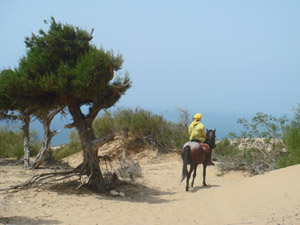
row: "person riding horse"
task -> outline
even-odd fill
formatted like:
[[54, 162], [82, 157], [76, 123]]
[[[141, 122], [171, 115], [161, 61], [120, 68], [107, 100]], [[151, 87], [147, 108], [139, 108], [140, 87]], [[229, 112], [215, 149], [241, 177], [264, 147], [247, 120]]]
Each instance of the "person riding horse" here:
[[[190, 125], [188, 129], [188, 130], [190, 137], [190, 141], [194, 141], [200, 143], [205, 143], [206, 138], [205, 127], [200, 121], [201, 121], [202, 117], [201, 113], [198, 113], [193, 116], [194, 120]], [[215, 165], [211, 160], [211, 148], [207, 156], [207, 165]]]

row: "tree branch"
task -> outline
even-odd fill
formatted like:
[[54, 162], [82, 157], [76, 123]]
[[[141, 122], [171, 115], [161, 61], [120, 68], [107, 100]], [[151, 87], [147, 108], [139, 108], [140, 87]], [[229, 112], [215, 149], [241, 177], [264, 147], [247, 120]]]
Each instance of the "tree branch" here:
[[69, 128], [70, 129], [75, 127], [75, 124], [73, 123], [69, 124], [68, 124], [63, 127], [65, 128]]
[[99, 111], [104, 107], [100, 106], [101, 105], [96, 103], [98, 102], [93, 102], [93, 106], [89, 108], [89, 112], [87, 116], [86, 117], [86, 122], [88, 123], [92, 123], [98, 114], [99, 112]]
[[55, 130], [51, 132], [50, 136], [51, 138], [57, 134], [61, 132], [61, 130]]
[[110, 134], [106, 136], [105, 137], [96, 139], [93, 141], [92, 142], [92, 148], [98, 148], [108, 142], [112, 141], [114, 139], [115, 135], [114, 134]]

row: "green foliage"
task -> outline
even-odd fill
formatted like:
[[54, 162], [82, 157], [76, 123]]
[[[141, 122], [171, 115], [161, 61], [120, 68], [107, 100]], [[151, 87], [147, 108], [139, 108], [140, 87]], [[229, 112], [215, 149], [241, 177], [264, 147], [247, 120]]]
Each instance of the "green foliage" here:
[[[23, 131], [15, 132], [11, 130], [7, 127], [1, 127], [0, 130], [0, 158], [13, 157], [23, 157], [24, 153], [23, 140]], [[31, 140], [30, 145], [31, 153], [30, 151], [30, 156], [34, 156], [38, 153], [41, 143], [41, 142], [37, 140], [37, 136], [36, 132], [31, 132], [30, 137]]]
[[242, 169], [247, 170], [255, 174], [259, 174], [274, 169], [275, 162], [280, 158], [284, 147], [281, 139], [284, 127], [287, 120], [285, 116], [279, 118], [259, 112], [254, 116], [250, 122], [243, 118], [238, 120], [237, 122], [243, 125], [244, 129], [240, 135], [233, 133], [229, 133], [227, 137], [219, 143], [214, 151], [214, 153], [220, 162], [219, 166], [222, 171]]
[[102, 116], [97, 118], [94, 122], [93, 127], [96, 136], [101, 137], [106, 135], [110, 133], [118, 133], [123, 135], [128, 138], [126, 138], [126, 147], [132, 149], [136, 149], [144, 146], [145, 145], [151, 145], [157, 147], [161, 151], [165, 151], [169, 149], [178, 147], [188, 139], [187, 131], [184, 125], [179, 123], [174, 123], [166, 121], [162, 116], [153, 114], [149, 111], [143, 109], [137, 108], [135, 110], [129, 109], [122, 109], [120, 108], [113, 112], [106, 111]]
[[19, 132], [17, 133], [10, 130], [6, 127], [0, 130], [0, 157], [22, 157], [20, 156], [24, 155], [23, 144], [23, 139], [22, 132]]
[[78, 152], [82, 151], [82, 148], [79, 136], [78, 135], [77, 131], [73, 130], [72, 130], [69, 137], [70, 141], [69, 143], [57, 149], [53, 150], [53, 159], [57, 161], [58, 161], [68, 156]]
[[287, 148], [287, 152], [285, 153], [281, 153], [281, 156], [276, 163], [276, 168], [280, 168], [298, 164], [300, 164], [300, 104], [299, 104], [297, 109], [295, 109], [295, 113], [294, 118], [289, 125], [287, 125], [284, 131], [283, 139], [286, 147]]
[[282, 138], [282, 131], [285, 124], [288, 121], [285, 115], [279, 118], [273, 117], [275, 116], [265, 114], [261, 112], [258, 112], [252, 119], [251, 123], [249, 122], [244, 118], [242, 118], [238, 119], [237, 123], [241, 124], [244, 128], [240, 136], [242, 138], [258, 138], [275, 139]]
[[237, 142], [233, 143], [231, 143], [231, 141], [227, 139], [225, 139], [217, 143], [216, 147], [213, 151], [214, 154], [220, 157], [230, 157], [235, 156], [238, 152], [238, 144]]
[[[94, 45], [90, 43], [92, 36], [86, 31], [68, 24], [57, 23], [52, 16], [50, 23], [49, 31], [40, 30], [38, 34], [32, 33], [31, 37], [26, 37], [25, 42], [27, 50], [25, 56], [20, 59], [18, 67], [14, 70], [10, 69], [1, 71], [0, 80], [0, 116], [7, 111], [12, 110], [16, 111], [21, 115], [34, 115], [38, 117], [44, 116], [53, 109], [63, 109], [68, 107], [69, 111], [73, 117], [74, 127], [81, 131], [81, 138], [87, 137], [86, 133], [90, 131], [89, 128], [100, 110], [113, 106], [130, 87], [131, 82], [127, 72], [124, 76], [118, 76], [114, 77], [114, 72], [119, 71], [122, 67], [123, 59], [121, 54], [114, 55], [113, 51], [106, 51], [102, 48], [98, 48]], [[81, 107], [84, 105], [89, 106], [90, 112], [81, 121]], [[67, 147], [71, 151], [74, 146], [70, 143]], [[77, 151], [77, 141], [75, 150]]]

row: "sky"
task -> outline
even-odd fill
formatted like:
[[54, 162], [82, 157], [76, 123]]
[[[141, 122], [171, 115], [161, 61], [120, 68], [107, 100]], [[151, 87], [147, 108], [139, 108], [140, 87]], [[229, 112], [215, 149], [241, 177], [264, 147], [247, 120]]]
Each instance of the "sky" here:
[[149, 1], [131, 0], [94, 0], [0, 0], [0, 70], [17, 66], [19, 60], [26, 52], [24, 41], [25, 37], [38, 32], [40, 28], [47, 30], [49, 25], [43, 23], [52, 16], [59, 22], [71, 24], [90, 31], [94, 28], [92, 44], [122, 54], [124, 59], [122, 73], [128, 71], [134, 85], [121, 99], [117, 106], [134, 108], [138, 106], [145, 109], [166, 114], [179, 108], [187, 110], [192, 114], [198, 113], [215, 115], [238, 114], [242, 116], [259, 112], [278, 115], [288, 114], [300, 101], [300, 0], [212, 0], [208, 1], [196, 0], [153, 0]]

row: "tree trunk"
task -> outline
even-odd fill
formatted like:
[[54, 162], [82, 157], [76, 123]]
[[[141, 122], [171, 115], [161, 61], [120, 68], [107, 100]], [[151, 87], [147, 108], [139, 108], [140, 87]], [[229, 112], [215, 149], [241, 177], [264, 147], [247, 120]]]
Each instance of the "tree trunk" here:
[[113, 137], [113, 135], [107, 139], [101, 139], [96, 139], [92, 128], [92, 124], [93, 120], [89, 120], [83, 115], [81, 111], [80, 106], [75, 103], [68, 105], [69, 110], [73, 118], [74, 122], [73, 123], [77, 130], [82, 143], [83, 151], [83, 162], [81, 170], [83, 172], [84, 170], [89, 178], [88, 181], [88, 185], [91, 190], [102, 193], [108, 191], [99, 165], [98, 154], [98, 148], [100, 144], [101, 140], [106, 140], [102, 144], [106, 142], [109, 138]]
[[30, 164], [30, 158], [29, 160], [30, 154], [30, 146], [29, 148], [30, 136], [29, 128], [30, 120], [30, 116], [25, 116], [23, 119], [23, 124], [22, 128], [24, 135], [24, 164], [25, 168], [29, 168]]
[[39, 167], [44, 161], [47, 155], [47, 153], [49, 150], [51, 142], [53, 136], [60, 132], [61, 131], [53, 131], [53, 133], [50, 129], [50, 125], [52, 120], [54, 116], [48, 114], [44, 116], [40, 116], [42, 120], [44, 132], [44, 135], [42, 145], [37, 156], [36, 157], [31, 167], [33, 169], [35, 169]]
[[98, 155], [98, 147], [93, 145], [92, 142], [96, 139], [94, 135], [93, 131], [90, 127], [87, 132], [83, 132], [79, 134], [83, 147], [84, 153], [83, 151], [84, 157], [83, 162], [84, 168], [82, 168], [86, 171], [88, 178], [89, 176], [88, 186], [89, 184], [90, 189], [99, 192], [103, 192], [107, 191], [106, 188], [105, 184], [99, 164]]

